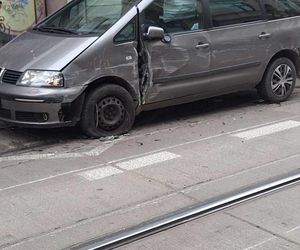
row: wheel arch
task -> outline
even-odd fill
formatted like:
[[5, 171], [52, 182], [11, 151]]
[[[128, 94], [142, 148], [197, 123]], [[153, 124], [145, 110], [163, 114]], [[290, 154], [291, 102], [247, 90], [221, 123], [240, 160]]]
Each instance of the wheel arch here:
[[300, 74], [300, 60], [299, 53], [296, 52], [296, 51], [289, 49], [285, 49], [276, 53], [269, 61], [267, 65], [267, 69], [271, 64], [272, 62], [279, 58], [284, 57], [289, 59], [294, 63], [298, 77]]
[[[265, 70], [262, 80], [256, 87], [260, 96], [266, 101], [274, 103], [279, 103], [287, 100], [292, 93], [295, 85], [295, 79], [293, 80], [293, 84], [290, 89], [286, 89], [285, 93], [283, 95], [279, 95], [273, 92], [271, 88], [271, 75], [277, 66], [283, 61], [287, 62], [287, 60], [294, 64], [296, 72], [295, 72], [299, 77], [299, 66], [300, 64], [299, 57], [298, 53], [292, 50], [282, 50], [275, 54], [270, 60]], [[275, 62], [276, 64], [276, 60], [280, 60], [278, 65], [274, 65]]]
[[137, 91], [125, 80], [119, 77], [115, 76], [106, 76], [97, 79], [93, 81], [88, 84], [86, 89], [85, 92], [87, 94], [100, 86], [107, 84], [114, 84], [122, 87], [127, 90], [132, 97], [137, 106], [139, 102], [139, 99]]
[[[84, 103], [82, 107], [81, 114], [81, 119], [79, 124], [84, 133], [89, 136], [93, 138], [98, 138], [102, 136], [121, 135], [119, 134], [127, 133], [132, 126], [134, 122], [136, 111], [138, 101], [135, 99], [136, 95], [134, 89], [125, 81], [120, 78], [116, 77], [102, 77], [86, 85], [86, 88], [84, 92]], [[100, 100], [110, 95], [111, 91], [115, 91], [116, 95], [122, 96], [123, 104], [127, 108], [125, 113], [127, 118], [121, 121], [119, 117], [115, 124], [109, 125], [109, 122], [104, 126], [113, 126], [118, 125], [114, 128], [112, 130], [108, 130], [103, 127], [98, 129], [98, 125], [92, 125], [95, 117], [94, 110], [95, 105]], [[116, 124], [120, 121], [120, 124]]]

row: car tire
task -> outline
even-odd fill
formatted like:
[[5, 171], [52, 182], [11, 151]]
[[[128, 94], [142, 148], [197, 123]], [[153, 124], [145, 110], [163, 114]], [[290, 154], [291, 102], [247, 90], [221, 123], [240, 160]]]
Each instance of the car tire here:
[[279, 58], [271, 62], [266, 71], [262, 81], [258, 87], [258, 92], [265, 101], [279, 103], [285, 101], [289, 98], [293, 91], [295, 87], [297, 76], [296, 69], [294, 63], [290, 59], [286, 58]]
[[84, 134], [92, 138], [96, 138], [110, 136], [117, 136], [128, 132], [132, 128], [135, 118], [135, 107], [133, 99], [129, 92], [120, 86], [112, 84], [106, 84], [90, 91], [86, 97], [81, 117], [80, 126]]

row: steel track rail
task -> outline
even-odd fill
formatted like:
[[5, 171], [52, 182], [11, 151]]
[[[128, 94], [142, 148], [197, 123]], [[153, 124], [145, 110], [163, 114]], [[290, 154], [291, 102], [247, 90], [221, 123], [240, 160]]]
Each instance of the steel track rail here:
[[300, 183], [300, 174], [295, 174], [288, 177], [282, 178], [278, 180], [232, 195], [216, 201], [205, 204], [201, 204], [188, 209], [179, 211], [163, 217], [153, 220], [144, 223], [126, 230], [118, 232], [107, 237], [96, 240], [73, 248], [75, 250], [94, 250], [113, 249], [128, 244], [132, 242], [174, 227], [186, 222], [214, 213], [239, 204], [271, 193], [290, 186]]

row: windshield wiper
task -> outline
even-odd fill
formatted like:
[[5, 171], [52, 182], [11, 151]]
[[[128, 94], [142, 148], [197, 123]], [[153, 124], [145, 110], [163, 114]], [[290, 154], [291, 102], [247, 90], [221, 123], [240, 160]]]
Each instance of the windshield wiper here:
[[78, 33], [71, 30], [65, 29], [66, 28], [52, 27], [34, 27], [33, 30], [37, 30], [43, 32], [59, 33], [60, 34], [73, 34], [77, 35]]

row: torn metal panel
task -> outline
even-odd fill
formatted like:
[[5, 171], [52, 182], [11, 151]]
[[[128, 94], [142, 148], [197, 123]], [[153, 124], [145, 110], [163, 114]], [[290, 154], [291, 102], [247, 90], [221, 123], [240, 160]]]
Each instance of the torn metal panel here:
[[151, 65], [152, 58], [150, 53], [149, 52], [146, 48], [144, 43], [141, 38], [140, 42], [141, 46], [139, 50], [139, 62], [140, 82], [140, 92], [141, 104], [145, 104], [148, 91], [148, 90], [153, 88], [153, 71]]
[[191, 33], [174, 35], [170, 35], [170, 42], [154, 41], [144, 41], [149, 59], [149, 73], [151, 77], [148, 80], [149, 87], [147, 95], [145, 97], [146, 103], [150, 103], [164, 100], [173, 99], [182, 96], [187, 96], [204, 87], [201, 84], [201, 78], [196, 84], [194, 80], [200, 73], [209, 71], [211, 61], [211, 53], [210, 48], [197, 50], [195, 47], [199, 42], [204, 43], [208, 43], [208, 38], [206, 32], [199, 33], [195, 32]]
[[125, 83], [135, 92], [136, 96], [139, 96], [139, 80], [138, 59], [137, 42], [133, 41], [119, 44], [114, 42], [114, 39], [118, 32], [122, 30], [127, 23], [137, 16], [137, 8], [134, 7], [101, 37], [77, 58], [63, 70], [66, 80], [70, 86], [88, 85], [100, 79], [112, 77], [113, 78], [120, 79]]
[[[138, 57], [136, 41], [119, 44], [114, 43], [114, 38], [123, 28], [126, 24], [136, 16], [137, 12], [136, 7], [134, 7], [100, 37], [81, 37], [56, 34], [28, 32], [18, 38], [1, 49], [0, 53], [1, 61], [0, 67], [6, 70], [15, 70], [19, 75], [27, 69], [50, 70], [58, 70], [63, 72], [64, 78], [64, 88], [25, 87], [16, 85], [18, 79], [12, 84], [3, 84], [0, 95], [5, 107], [5, 117], [0, 117], [4, 121], [22, 125], [46, 127], [73, 125], [79, 120], [84, 99], [83, 93], [90, 83], [100, 78], [111, 77], [121, 80], [138, 96], [139, 90]], [[19, 58], [21, 54], [23, 56], [22, 60], [11, 59], [13, 58]], [[75, 109], [76, 113], [72, 113]]]
[[[0, 79], [1, 85], [0, 96], [6, 109], [5, 113], [13, 121], [17, 117], [16, 108], [21, 112], [42, 113], [33, 115], [45, 117], [47, 112], [52, 117], [41, 122], [45, 125], [64, 125], [78, 121], [87, 91], [91, 91], [100, 84], [107, 83], [119, 84], [129, 91], [136, 105], [137, 113], [148, 105], [154, 104], [157, 108], [251, 88], [259, 84], [271, 59], [275, 57], [284, 56], [294, 60], [294, 65], [300, 69], [299, 52], [300, 33], [294, 32], [299, 26], [299, 18], [286, 18], [281, 20], [257, 21], [232, 25], [224, 24], [214, 27], [209, 16], [208, 1], [204, 0], [202, 5], [196, 8], [203, 8], [203, 23], [199, 22], [200, 18], [191, 13], [192, 19], [183, 27], [181, 18], [171, 25], [165, 22], [182, 15], [181, 11], [189, 9], [187, 5], [177, 13], [165, 9], [165, 2], [152, 9], [148, 7], [154, 0], [143, 0], [135, 2], [130, 0], [130, 9], [116, 18], [117, 21], [103, 26], [103, 30], [84, 32], [86, 27], [79, 27], [77, 32], [57, 26], [56, 30], [64, 33], [54, 33], [54, 26], [40, 27], [40, 31], [28, 31], [0, 50]], [[52, 79], [40, 77], [35, 74], [26, 73], [27, 82], [19, 87], [23, 73], [29, 69], [54, 71]], [[136, 37], [123, 34], [124, 40], [115, 38], [134, 23], [136, 19]], [[152, 35], [153, 40], [146, 40], [143, 35], [150, 25], [155, 31]], [[88, 24], [97, 28], [111, 18], [104, 18], [99, 25], [94, 21]], [[56, 88], [50, 88], [56, 79], [54, 74], [58, 74], [60, 81]], [[34, 88], [31, 79], [38, 81]], [[167, 31], [163, 40], [163, 28]], [[80, 17], [75, 26], [81, 23]], [[29, 121], [27, 124], [36, 124]], [[146, 13], [150, 14], [148, 20]], [[150, 22], [157, 20], [162, 22]], [[19, 124], [25, 124], [24, 120]], [[39, 119], [35, 122], [39, 124]]]

